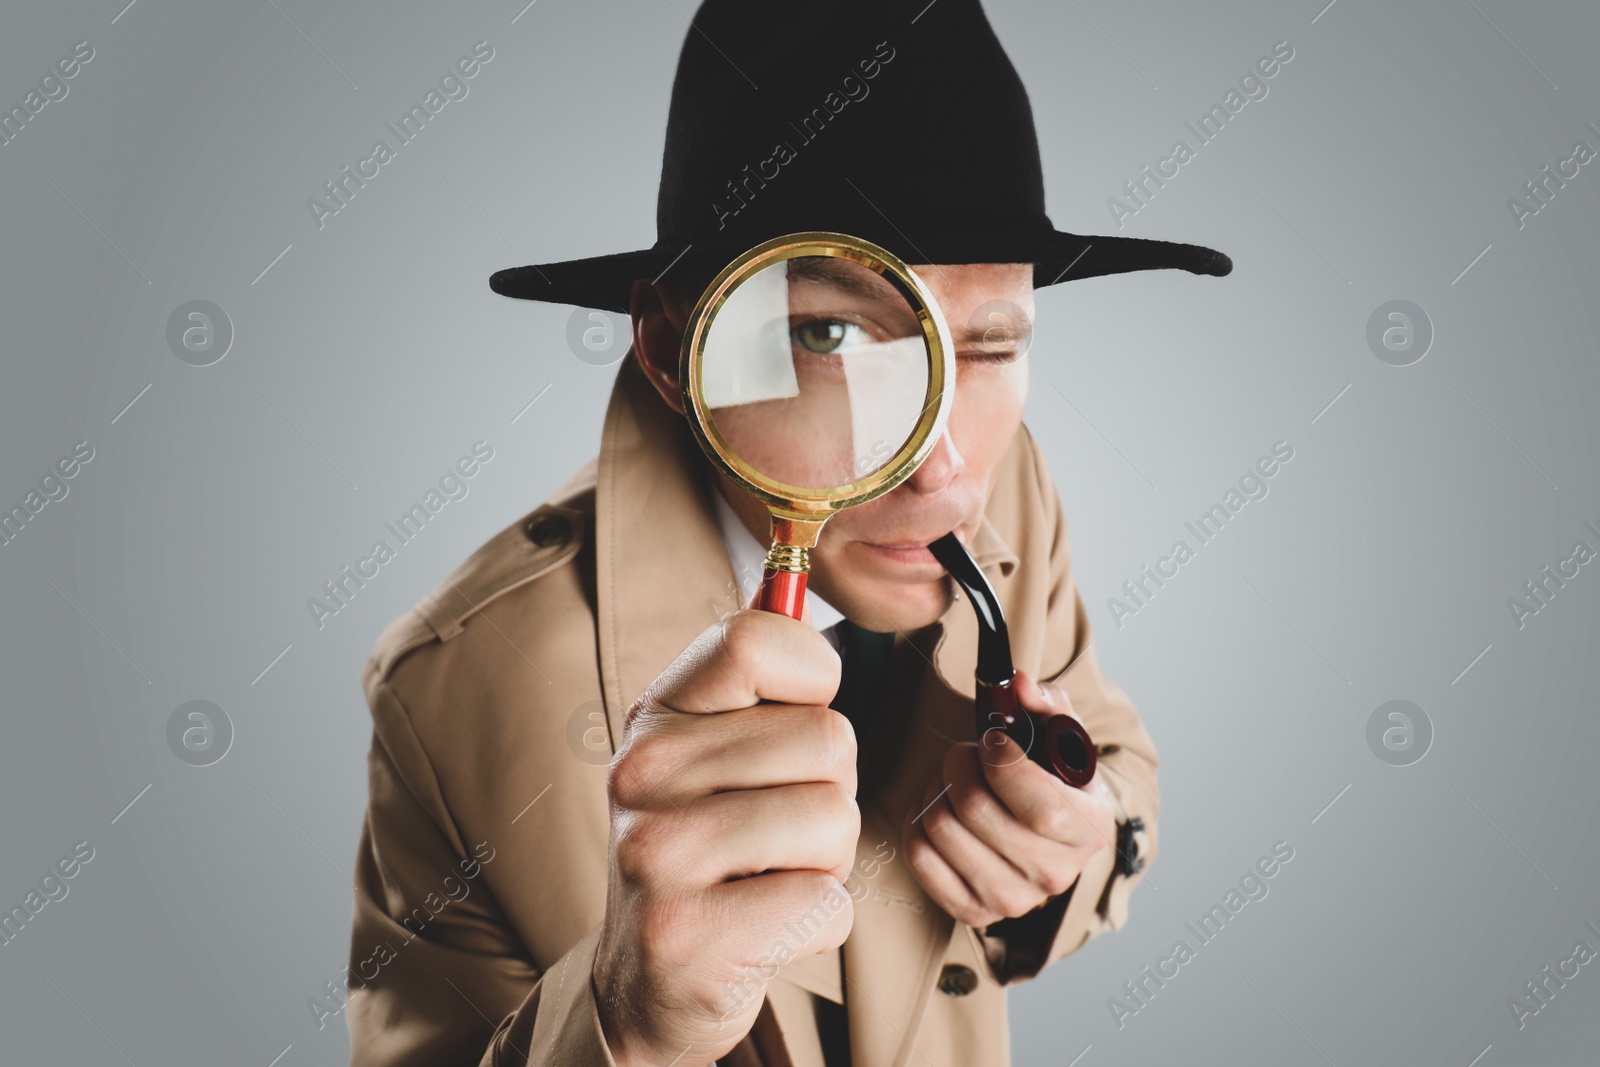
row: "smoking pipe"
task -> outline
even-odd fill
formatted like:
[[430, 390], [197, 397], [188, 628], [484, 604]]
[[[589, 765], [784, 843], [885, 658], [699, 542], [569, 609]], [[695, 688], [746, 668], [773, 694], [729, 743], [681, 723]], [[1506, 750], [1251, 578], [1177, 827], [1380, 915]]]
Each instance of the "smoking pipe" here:
[[1001, 605], [986, 575], [952, 531], [928, 546], [932, 554], [966, 593], [976, 614], [979, 630], [976, 681], [975, 733], [981, 745], [990, 730], [1001, 729], [1035, 762], [1072, 787], [1082, 787], [1092, 780], [1096, 767], [1096, 750], [1087, 732], [1075, 718], [1063, 713], [1035, 713], [1021, 707], [1013, 684], [1015, 675], [1006, 623]]

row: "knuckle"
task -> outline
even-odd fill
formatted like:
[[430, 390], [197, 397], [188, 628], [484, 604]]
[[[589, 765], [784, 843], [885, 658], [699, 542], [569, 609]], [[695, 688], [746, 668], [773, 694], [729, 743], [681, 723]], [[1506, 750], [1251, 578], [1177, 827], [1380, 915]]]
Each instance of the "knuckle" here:
[[992, 903], [995, 910], [1005, 917], [1013, 918], [1022, 916], [1033, 910], [1038, 903], [1037, 894], [1023, 889], [1010, 889], [997, 892]]
[[855, 863], [856, 845], [860, 830], [860, 813], [854, 798], [845, 786], [836, 782], [818, 782], [801, 787], [788, 807], [797, 828], [804, 827], [807, 833], [815, 833], [827, 865], [825, 870], [833, 873], [841, 881], [847, 878]]
[[961, 890], [958, 898], [944, 905], [946, 911], [956, 920], [971, 927], [980, 928], [998, 920], [999, 916], [981, 900], [969, 891]]
[[861, 814], [856, 800], [843, 785], [834, 785], [834, 797], [830, 800], [831, 817], [838, 837], [837, 848], [847, 871], [854, 866], [856, 845], [860, 834], [861, 824]]
[[924, 814], [921, 821], [930, 840], [947, 840], [959, 825], [959, 818], [948, 804], [936, 800]]
[[1062, 803], [1051, 807], [1038, 819], [1040, 835], [1059, 841], [1065, 841], [1071, 839], [1077, 829], [1078, 823], [1077, 813], [1071, 808], [1070, 804]]
[[849, 897], [848, 891], [843, 888], [843, 881], [832, 872], [819, 870], [805, 872], [798, 887], [803, 899], [807, 901], [818, 901], [841, 893], [848, 901]]
[[761, 612], [742, 610], [724, 617], [718, 624], [719, 647], [723, 658], [732, 669], [745, 676], [751, 676], [760, 660], [760, 651], [763, 644], [764, 622], [760, 617]]
[[791, 715], [782, 740], [797, 761], [816, 767], [822, 780], [854, 785], [857, 744], [854, 729], [845, 715], [823, 705], [797, 704], [787, 706], [786, 713]]
[[842, 824], [855, 821], [855, 800], [843, 783], [835, 781], [822, 781], [803, 786], [802, 809], [807, 816], [829, 824]]
[[657, 731], [637, 729], [629, 733], [609, 767], [607, 777], [608, 792], [615, 803], [624, 808], [639, 808], [647, 806], [651, 796], [668, 777], [667, 770], [673, 759], [671, 752], [674, 747], [669, 739]]
[[818, 709], [818, 729], [821, 736], [819, 742], [826, 761], [826, 765], [837, 770], [842, 780], [854, 773], [858, 751], [858, 744], [854, 727], [846, 716], [830, 708], [823, 707]]
[[648, 777], [640, 766], [643, 761], [636, 759], [632, 752], [626, 749], [612, 760], [607, 773], [607, 788], [610, 799], [618, 808], [633, 809], [642, 806]]
[[632, 761], [625, 754], [618, 754], [609, 766], [607, 773], [607, 791], [609, 799], [616, 808], [632, 809], [639, 800], [638, 792], [641, 780], [639, 775], [635, 773]]
[[933, 862], [938, 856], [937, 848], [924, 835], [913, 832], [907, 836], [904, 842], [904, 851], [907, 863], [914, 870], [923, 874], [931, 873], [933, 866]]
[[949, 794], [954, 809], [966, 825], [977, 825], [994, 821], [1000, 813], [1000, 808], [996, 799], [987, 789], [972, 783], [963, 783], [953, 787]]
[[642, 717], [652, 708], [653, 704], [650, 691], [648, 689], [630, 704], [624, 715], [623, 724], [623, 732], [625, 738], [635, 730], [638, 720]]
[[659, 875], [664, 868], [663, 862], [675, 841], [675, 835], [662, 817], [648, 813], [635, 813], [615, 821], [613, 839], [613, 861], [618, 874], [630, 882], [641, 883]]
[[1042, 872], [1040, 881], [1044, 890], [1049, 897], [1055, 897], [1065, 892], [1077, 880], [1077, 873], [1057, 868], [1048, 868]]

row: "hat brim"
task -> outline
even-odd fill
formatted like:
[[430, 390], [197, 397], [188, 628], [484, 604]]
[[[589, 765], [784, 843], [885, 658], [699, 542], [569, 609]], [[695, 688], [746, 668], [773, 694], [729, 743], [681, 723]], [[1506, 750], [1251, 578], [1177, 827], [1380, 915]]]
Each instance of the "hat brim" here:
[[[910, 263], [964, 264], [998, 262], [1031, 262], [1034, 266], [1034, 287], [1038, 288], [1070, 280], [1153, 269], [1181, 269], [1198, 275], [1224, 276], [1232, 272], [1232, 260], [1223, 253], [1204, 246], [1147, 239], [1075, 234], [1053, 230], [1042, 233], [927, 235], [881, 243]], [[717, 271], [747, 250], [743, 243], [699, 242], [680, 248], [662, 246], [596, 257], [509, 268], [493, 273], [489, 285], [495, 293], [510, 297], [629, 313], [633, 283], [639, 279], [657, 281], [674, 269]]]

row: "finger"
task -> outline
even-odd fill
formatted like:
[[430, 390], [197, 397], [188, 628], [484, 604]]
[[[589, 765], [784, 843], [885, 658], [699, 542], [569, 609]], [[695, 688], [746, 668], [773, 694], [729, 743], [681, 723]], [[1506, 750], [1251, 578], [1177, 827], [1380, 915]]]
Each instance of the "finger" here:
[[828, 874], [812, 870], [772, 872], [726, 882], [709, 888], [702, 898], [720, 941], [730, 947], [729, 955], [741, 960], [743, 967], [756, 969], [782, 963], [789, 954], [796, 960], [841, 946], [852, 928], [854, 903], [841, 881]]
[[762, 700], [793, 704], [828, 704], [837, 692], [840, 678], [840, 660], [836, 651], [814, 627], [775, 613], [747, 610], [731, 613], [702, 633], [654, 682], [641, 702], [692, 713], [717, 712], [752, 706]]
[[[1077, 714], [1067, 691], [1059, 685], [1036, 682], [1031, 676], [1019, 671], [1013, 681], [1019, 705], [1041, 721], [1034, 728], [1041, 728], [1047, 720], [1063, 717], [1076, 725], [1080, 742], [1089, 744], [1091, 751], [1087, 754], [1092, 762], [1094, 755], [1094, 743], [1083, 721]], [[1067, 758], [1074, 763], [1083, 756], [1074, 755]], [[1091, 768], [1091, 782], [1095, 779]], [[1078, 742], [1074, 742], [1073, 748], [1077, 748]]]
[[1025, 709], [1040, 713], [1067, 713], [1076, 716], [1068, 694], [1062, 687], [1052, 684], [1042, 684], [1023, 671], [1017, 670], [1013, 682], [1018, 700]]
[[1013, 739], [997, 734], [990, 738], [992, 755], [986, 754], [980, 763], [984, 778], [996, 797], [1020, 824], [1036, 835], [1072, 848], [1096, 847], [1104, 841], [1098, 828], [1102, 808], [1109, 804], [1103, 783], [1091, 782], [1087, 789], [1076, 789], [1068, 786], [1029, 759], [1015, 757], [1021, 750]]
[[654, 716], [647, 725], [638, 725], [629, 739], [629, 759], [646, 759], [648, 775], [663, 796], [692, 798], [720, 791], [754, 789], [808, 782], [838, 782], [853, 795], [857, 792], [856, 739], [853, 726], [845, 716], [828, 707], [771, 703], [714, 715], [669, 713]]
[[1020, 915], [1046, 899], [1044, 891], [1030, 882], [1012, 863], [981, 840], [961, 822], [946, 793], [930, 805], [919, 822], [928, 839], [954, 871], [958, 873], [984, 907], [1003, 915]]
[[687, 841], [691, 852], [684, 875], [691, 884], [704, 886], [778, 870], [814, 870], [827, 872], [842, 883], [851, 875], [860, 828], [860, 814], [853, 797], [836, 783], [814, 783], [717, 793], [692, 802], [682, 813], [697, 832]]
[[947, 798], [963, 826], [1007, 862], [1029, 884], [1051, 895], [1064, 891], [1069, 883], [1067, 872], [1074, 872], [1079, 865], [1073, 849], [1065, 844], [1039, 834], [1019, 820], [991, 787], [986, 776], [989, 770], [980, 760], [976, 744], [965, 743], [951, 746], [946, 752], [943, 768], [951, 787]]
[[929, 840], [914, 812], [908, 810], [902, 834], [907, 862], [916, 878], [934, 901], [956, 920], [974, 927], [983, 927], [1002, 918], [998, 913], [985, 908], [972, 889]]

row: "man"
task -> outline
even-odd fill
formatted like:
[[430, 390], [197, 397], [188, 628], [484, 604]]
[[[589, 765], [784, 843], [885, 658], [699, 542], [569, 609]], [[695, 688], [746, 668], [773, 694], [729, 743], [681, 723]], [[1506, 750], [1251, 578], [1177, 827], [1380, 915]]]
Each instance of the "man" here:
[[[996, 1067], [1010, 1062], [1004, 991], [1125, 920], [1128, 894], [1156, 850], [1156, 753], [1128, 698], [1098, 672], [1055, 489], [1022, 419], [1035, 286], [1159, 266], [1226, 275], [1227, 257], [1195, 246], [1061, 233], [1045, 218], [1038, 154], [1026, 95], [976, 2], [786, 5], [710, 0], [685, 38], [670, 110], [653, 249], [499, 272], [491, 283], [500, 294], [630, 312], [634, 334], [605, 418], [600, 455], [533, 513], [495, 537], [381, 638], [363, 676], [375, 727], [358, 870], [348, 1009], [356, 1065], [539, 1064]], [[761, 239], [815, 228], [872, 239], [919, 267], [957, 337], [957, 392], [946, 434], [911, 479], [876, 501], [832, 518], [814, 552], [807, 622], [743, 609], [768, 534], [765, 510], [712, 473], [684, 426], [676, 362], [689, 311], [711, 274]], [[988, 573], [1006, 610], [1024, 707], [1075, 713], [1098, 745], [1099, 771], [1086, 789], [1071, 790], [1025, 759], [983, 757], [971, 734], [976, 625], [923, 545], [954, 529]]]

